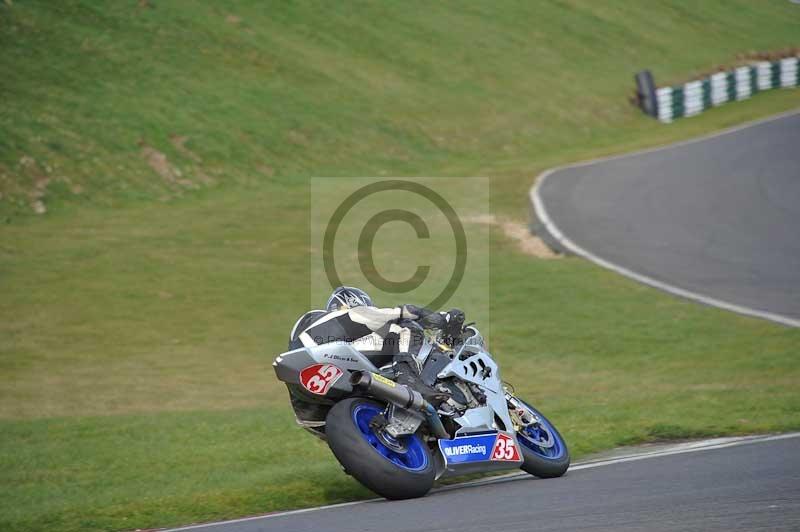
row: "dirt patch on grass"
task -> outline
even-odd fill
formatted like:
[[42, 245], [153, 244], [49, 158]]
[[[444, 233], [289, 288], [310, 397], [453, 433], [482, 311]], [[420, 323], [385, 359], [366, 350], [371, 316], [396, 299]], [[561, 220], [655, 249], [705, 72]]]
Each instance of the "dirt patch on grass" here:
[[261, 164], [256, 168], [259, 172], [268, 177], [273, 177], [275, 174], [274, 168], [270, 166], [263, 164]]
[[79, 184], [75, 183], [68, 177], [60, 174], [58, 167], [37, 159], [24, 153], [15, 166], [11, 169], [0, 164], [0, 199], [5, 198], [12, 201], [25, 200], [20, 205], [27, 204], [35, 214], [44, 214], [48, 211], [46, 203], [49, 187], [54, 183], [64, 183], [73, 194], [78, 195], [83, 192], [83, 187]]
[[205, 185], [212, 185], [216, 184], [216, 179], [208, 175], [204, 170], [200, 169], [195, 169], [194, 173], [199, 180]]
[[310, 142], [308, 136], [304, 132], [297, 130], [291, 130], [286, 133], [286, 138], [290, 143], [301, 146], [308, 146]]
[[186, 136], [181, 136], [173, 134], [170, 138], [171, 142], [180, 153], [193, 161], [199, 163], [203, 160], [195, 153], [186, 147], [185, 144], [190, 138]]
[[170, 164], [166, 155], [143, 141], [139, 141], [139, 145], [141, 148], [141, 156], [154, 171], [168, 183], [174, 185], [180, 185], [188, 187], [193, 187], [196, 185], [191, 180], [183, 178], [181, 171], [176, 167]]
[[50, 183], [51, 179], [33, 157], [25, 155], [20, 160], [20, 164], [24, 171], [33, 180], [33, 188], [28, 192], [31, 208], [37, 214], [44, 214], [47, 210], [43, 200], [46, 194], [48, 184]]
[[755, 60], [762, 61], [776, 61], [783, 58], [800, 56], [800, 46], [795, 46], [769, 51], [751, 51], [737, 55], [736, 58], [740, 61], [751, 61]]
[[465, 218], [464, 221], [468, 223], [474, 223], [498, 227], [502, 230], [506, 237], [514, 241], [521, 252], [542, 259], [555, 259], [563, 257], [553, 251], [539, 238], [531, 233], [526, 224], [506, 219], [498, 218], [494, 215], [481, 215], [472, 217]]

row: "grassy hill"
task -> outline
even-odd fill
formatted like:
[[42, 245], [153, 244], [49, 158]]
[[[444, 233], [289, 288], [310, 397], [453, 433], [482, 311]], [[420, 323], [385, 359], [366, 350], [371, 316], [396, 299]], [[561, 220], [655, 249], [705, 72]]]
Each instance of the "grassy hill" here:
[[[799, 91], [775, 91], [666, 126], [645, 117], [628, 103], [634, 70], [649, 66], [660, 80], [682, 79], [748, 52], [797, 45], [800, 8], [788, 2], [525, 2], [302, 3], [150, 1], [12, 1], [0, 4], [0, 412], [0, 529], [101, 530], [153, 527], [354, 499], [369, 494], [341, 471], [324, 445], [296, 429], [286, 398], [269, 365], [309, 300], [309, 178], [313, 176], [489, 176], [492, 213], [521, 222], [527, 217], [527, 190], [537, 172], [556, 164], [680, 139], [800, 105]], [[493, 229], [490, 260], [492, 349], [520, 392], [552, 416], [577, 455], [620, 444], [663, 438], [799, 429], [800, 423], [798, 331], [678, 300], [574, 259], [538, 260], [521, 253], [513, 241]]]

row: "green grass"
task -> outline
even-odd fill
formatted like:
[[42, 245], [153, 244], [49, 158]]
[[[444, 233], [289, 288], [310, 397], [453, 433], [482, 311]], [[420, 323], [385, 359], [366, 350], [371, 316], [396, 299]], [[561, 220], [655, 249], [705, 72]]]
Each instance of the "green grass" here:
[[[0, 527], [4, 530], [100, 530], [154, 527], [368, 497], [369, 493], [343, 474], [324, 445], [294, 426], [287, 400], [270, 367], [293, 321], [309, 302], [309, 186], [310, 176], [430, 175], [491, 177], [491, 211], [522, 221], [527, 216], [527, 189], [537, 172], [555, 164], [669, 142], [799, 106], [799, 91], [778, 90], [666, 126], [645, 117], [626, 102], [635, 69], [652, 67], [657, 79], [681, 79], [747, 51], [796, 46], [798, 9], [788, 2], [590, 2], [505, 3], [502, 10], [485, 3], [304, 5], [239, 1], [222, 4], [151, 0], [152, 9], [130, 3], [14, 1], [0, 6], [0, 219]], [[675, 299], [574, 258], [543, 262], [521, 254], [500, 233], [492, 233], [490, 322], [482, 324], [507, 379], [555, 420], [576, 456], [621, 444], [709, 435], [800, 429], [799, 331]], [[190, 183], [167, 182], [144, 161], [141, 142], [163, 153]], [[47, 178], [44, 216], [31, 215], [32, 192]], [[183, 151], [171, 137], [188, 137]], [[395, 251], [404, 257], [413, 241]]]

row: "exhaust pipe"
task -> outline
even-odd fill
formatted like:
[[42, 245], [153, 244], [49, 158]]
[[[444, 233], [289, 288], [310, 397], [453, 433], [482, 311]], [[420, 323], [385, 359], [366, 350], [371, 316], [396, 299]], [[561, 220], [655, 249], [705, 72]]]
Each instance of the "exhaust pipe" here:
[[394, 404], [402, 408], [417, 410], [424, 414], [429, 425], [436, 436], [441, 439], [450, 439], [450, 435], [446, 431], [435, 408], [423, 398], [419, 392], [382, 376], [371, 372], [357, 371], [350, 376], [350, 383], [354, 389], [367, 393], [377, 398]]
[[423, 410], [426, 402], [419, 392], [413, 390], [406, 386], [374, 373], [361, 371], [355, 371], [350, 378], [350, 384], [356, 389], [367, 393], [375, 397], [395, 404], [403, 408], [418, 410]]

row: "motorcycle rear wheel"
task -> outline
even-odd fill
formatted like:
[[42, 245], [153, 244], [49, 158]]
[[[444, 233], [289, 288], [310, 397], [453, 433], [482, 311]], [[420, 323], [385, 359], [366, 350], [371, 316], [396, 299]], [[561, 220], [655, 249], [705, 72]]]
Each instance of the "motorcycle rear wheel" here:
[[326, 433], [329, 446], [337, 459], [347, 472], [372, 491], [388, 499], [406, 499], [424, 496], [432, 487], [435, 479], [435, 465], [428, 446], [417, 434], [395, 439], [369, 425], [374, 416], [382, 416], [386, 406], [376, 401], [363, 398], [348, 398], [335, 404], [328, 413], [326, 420]]

